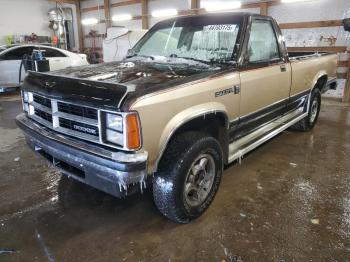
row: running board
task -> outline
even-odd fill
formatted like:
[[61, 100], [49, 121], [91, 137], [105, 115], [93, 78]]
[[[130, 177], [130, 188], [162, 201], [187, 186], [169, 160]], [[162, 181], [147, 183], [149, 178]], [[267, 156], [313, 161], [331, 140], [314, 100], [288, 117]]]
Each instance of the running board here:
[[244, 155], [258, 147], [264, 143], [277, 135], [306, 117], [307, 117], [308, 113], [303, 112], [302, 108], [292, 112], [266, 125], [246, 136], [234, 142], [229, 145], [229, 152], [228, 163], [232, 163], [234, 161], [238, 159], [240, 162]]

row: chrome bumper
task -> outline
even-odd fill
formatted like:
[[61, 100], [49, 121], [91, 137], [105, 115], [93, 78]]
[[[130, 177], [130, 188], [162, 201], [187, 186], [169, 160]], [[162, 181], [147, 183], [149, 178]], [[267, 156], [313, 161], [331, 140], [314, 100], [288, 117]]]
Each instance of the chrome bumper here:
[[131, 153], [113, 151], [85, 142], [56, 133], [38, 124], [29, 118], [25, 114], [21, 114], [16, 117], [16, 123], [24, 132], [28, 144], [33, 150], [49, 160], [54, 167], [60, 170], [64, 174], [107, 193], [120, 197], [126, 194], [130, 185], [135, 185], [139, 184], [141, 189], [146, 185], [148, 153], [144, 151]]

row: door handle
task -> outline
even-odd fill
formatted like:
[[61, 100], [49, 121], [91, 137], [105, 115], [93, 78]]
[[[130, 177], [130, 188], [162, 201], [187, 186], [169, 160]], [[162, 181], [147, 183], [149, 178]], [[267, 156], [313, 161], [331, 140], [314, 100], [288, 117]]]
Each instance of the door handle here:
[[281, 73], [282, 72], [286, 72], [287, 71], [286, 64], [285, 66], [284, 64], [280, 66]]

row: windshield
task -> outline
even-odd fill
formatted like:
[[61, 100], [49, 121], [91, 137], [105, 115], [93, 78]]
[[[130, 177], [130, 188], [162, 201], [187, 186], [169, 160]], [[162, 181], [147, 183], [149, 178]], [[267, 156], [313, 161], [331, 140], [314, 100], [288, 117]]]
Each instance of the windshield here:
[[236, 46], [241, 26], [241, 19], [233, 16], [229, 17], [217, 17], [194, 17], [184, 18], [179, 20], [162, 22], [158, 24], [149, 31], [141, 41], [137, 43], [130, 53], [131, 56], [155, 57], [160, 56], [175, 58], [184, 58], [206, 62], [225, 61], [235, 61]]

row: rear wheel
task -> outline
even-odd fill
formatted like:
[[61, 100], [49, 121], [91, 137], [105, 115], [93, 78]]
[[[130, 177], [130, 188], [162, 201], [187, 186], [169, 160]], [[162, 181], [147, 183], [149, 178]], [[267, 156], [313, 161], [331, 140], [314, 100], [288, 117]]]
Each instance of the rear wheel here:
[[308, 116], [303, 119], [292, 127], [295, 129], [301, 131], [310, 131], [315, 125], [318, 119], [320, 111], [321, 105], [321, 94], [320, 89], [316, 88], [312, 91], [308, 107]]
[[200, 133], [188, 132], [177, 137], [169, 146], [162, 161], [160, 169], [161, 171], [156, 174], [153, 183], [153, 190], [154, 200], [157, 207], [163, 215], [172, 220], [179, 223], [187, 223], [203, 214], [213, 200], [218, 189], [221, 179], [223, 167], [223, 162], [222, 151], [219, 142], [212, 137]]

